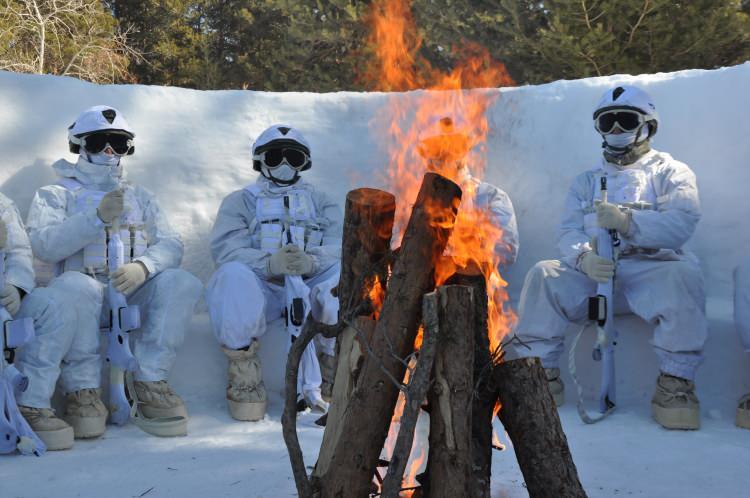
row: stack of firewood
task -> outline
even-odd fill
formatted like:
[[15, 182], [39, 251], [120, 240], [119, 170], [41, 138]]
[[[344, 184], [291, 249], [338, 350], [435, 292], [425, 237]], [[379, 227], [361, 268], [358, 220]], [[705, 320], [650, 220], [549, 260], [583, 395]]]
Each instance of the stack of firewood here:
[[[373, 495], [400, 497], [402, 478], [411, 449], [418, 412], [425, 408], [430, 414], [429, 449], [426, 470], [420, 477], [421, 488], [412, 496], [449, 497], [489, 497], [492, 450], [492, 417], [497, 403], [501, 406], [498, 415], [509, 435], [531, 497], [585, 497], [539, 359], [504, 361], [500, 351], [490, 351], [487, 324], [487, 296], [483, 276], [456, 275], [436, 289], [433, 272], [449, 240], [461, 198], [461, 190], [455, 183], [437, 174], [426, 173], [398, 251], [391, 252], [391, 236], [395, 211], [395, 197], [384, 191], [358, 188], [347, 195], [342, 252], [342, 273], [337, 291], [340, 304], [339, 324], [325, 327], [309, 318], [290, 352], [286, 376], [287, 400], [282, 422], [299, 496], [307, 498], [363, 498]], [[315, 333], [337, 337], [338, 361], [333, 397], [317, 462], [311, 480], [307, 475], [296, 433], [295, 388], [300, 355]], [[381, 486], [374, 479], [400, 392], [406, 397], [396, 444]], [[369, 296], [375, 278], [385, 286], [385, 297], [379, 310]], [[413, 346], [421, 325], [423, 338], [418, 353]], [[402, 383], [411, 360], [408, 384]]]

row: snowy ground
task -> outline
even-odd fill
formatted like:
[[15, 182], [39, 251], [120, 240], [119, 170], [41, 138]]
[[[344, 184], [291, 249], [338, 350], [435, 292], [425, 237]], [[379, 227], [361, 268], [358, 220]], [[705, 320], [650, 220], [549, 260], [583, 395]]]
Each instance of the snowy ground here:
[[[0, 455], [0, 494], [3, 498], [90, 497], [200, 497], [205, 496], [269, 498], [295, 496], [295, 489], [281, 432], [281, 360], [282, 336], [278, 321], [262, 342], [264, 377], [271, 393], [268, 417], [260, 423], [238, 423], [228, 416], [223, 395], [225, 363], [208, 328], [207, 316], [199, 313], [194, 320], [188, 340], [182, 348], [171, 381], [188, 405], [191, 417], [188, 437], [162, 440], [148, 435], [131, 425], [123, 428], [110, 426], [104, 438], [94, 441], [77, 441], [72, 451], [47, 453], [42, 459]], [[669, 432], [651, 422], [648, 405], [657, 364], [645, 341], [646, 326], [630, 316], [623, 319], [621, 329], [624, 335], [618, 355], [620, 406], [615, 414], [598, 425], [586, 426], [579, 420], [571, 398], [559, 412], [584, 487], [591, 496], [697, 497], [744, 496], [747, 485], [745, 473], [750, 452], [750, 432], [733, 426], [734, 394], [750, 387], [741, 380], [750, 378], [747, 365], [736, 347], [727, 303], [710, 301], [709, 314], [713, 334], [707, 346], [707, 361], [697, 379], [702, 403], [702, 429], [697, 432]], [[492, 497], [527, 497], [521, 473], [501, 425], [496, 421], [497, 432], [508, 450], [493, 453]], [[317, 415], [303, 414], [297, 423], [306, 463], [313, 465], [324, 432], [313, 423]], [[596, 388], [596, 375], [588, 358], [588, 345], [582, 345], [577, 359], [588, 390]], [[737, 378], [729, 377], [728, 371], [744, 372]], [[728, 380], [730, 384], [717, 384], [714, 379]], [[569, 396], [573, 385], [567, 380]]]
[[[655, 145], [690, 165], [697, 174], [705, 214], [691, 245], [701, 260], [706, 275], [710, 329], [705, 362], [697, 377], [703, 425], [699, 432], [667, 432], [650, 420], [649, 401], [658, 369], [648, 342], [649, 327], [630, 316], [618, 320], [621, 338], [618, 354], [618, 411], [599, 425], [583, 426], [574, 410], [570, 380], [565, 376], [569, 400], [560, 413], [581, 479], [590, 496], [701, 497], [748, 496], [750, 433], [733, 427], [736, 398], [750, 389], [750, 363], [743, 353], [731, 321], [731, 271], [750, 248], [750, 205], [747, 201], [750, 148], [750, 92], [750, 64], [719, 70], [598, 78], [505, 90], [491, 111], [487, 179], [505, 189], [513, 200], [518, 217], [521, 240], [521, 258], [507, 275], [512, 296], [517, 297], [526, 271], [537, 260], [554, 256], [554, 231], [563, 197], [573, 176], [597, 161], [600, 140], [591, 127], [591, 110], [604, 89], [623, 81], [640, 84], [653, 94], [662, 119]], [[184, 267], [205, 280], [212, 271], [205, 238], [222, 197], [254, 180], [248, 157], [252, 137], [273, 122], [289, 122], [300, 127], [312, 143], [314, 166], [307, 177], [340, 200], [352, 186], [378, 186], [376, 173], [383, 165], [383, 151], [368, 125], [386, 103], [386, 94], [278, 94], [242, 91], [203, 92], [173, 88], [134, 86], [97, 86], [66, 78], [0, 73], [0, 191], [15, 200], [24, 216], [35, 189], [54, 180], [49, 164], [66, 154], [65, 130], [79, 111], [90, 105], [105, 103], [119, 107], [136, 129], [137, 152], [124, 163], [131, 179], [153, 190], [187, 243]], [[23, 497], [282, 497], [296, 494], [280, 429], [282, 353], [281, 334], [268, 333], [263, 343], [264, 378], [272, 394], [267, 420], [254, 424], [234, 423], [226, 412], [224, 398], [225, 361], [210, 333], [205, 313], [197, 314], [170, 381], [185, 398], [191, 417], [187, 438], [156, 439], [132, 427], [110, 427], [104, 439], [78, 442], [71, 451], [50, 453], [41, 458], [0, 455], [0, 498]], [[511, 449], [493, 454], [493, 497], [527, 496]], [[298, 426], [307, 464], [313, 465], [323, 431], [312, 423], [313, 415], [303, 415]], [[584, 340], [577, 357], [589, 396], [597, 386], [598, 374]], [[408, 101], [415, 94], [397, 96]]]
[[[72, 451], [48, 453], [41, 458], [0, 456], [0, 494], [1, 498], [94, 497], [128, 498], [139, 497], [192, 497], [279, 498], [297, 495], [281, 432], [280, 353], [282, 346], [279, 325], [263, 341], [264, 375], [272, 391], [267, 418], [259, 423], [239, 423], [228, 416], [223, 395], [224, 362], [208, 329], [207, 315], [199, 314], [194, 321], [190, 337], [181, 351], [171, 382], [184, 397], [191, 415], [188, 437], [159, 440], [130, 425], [123, 428], [110, 426], [102, 440], [77, 441]], [[633, 496], [669, 498], [746, 496], [748, 482], [746, 475], [750, 449], [750, 432], [733, 426], [734, 398], [726, 394], [730, 386], [710, 386], [717, 373], [736, 368], [747, 380], [750, 376], [740, 354], [728, 355], [726, 345], [733, 338], [726, 307], [718, 303], [708, 303], [713, 335], [708, 346], [709, 356], [697, 382], [702, 403], [702, 429], [696, 432], [664, 431], [650, 419], [649, 402], [657, 365], [642, 336], [623, 344], [618, 360], [620, 404], [615, 414], [595, 426], [582, 424], [573, 405], [571, 381], [567, 381], [569, 400], [559, 412], [583, 486], [591, 497]], [[493, 452], [492, 498], [519, 498], [528, 496], [518, 465], [501, 424], [495, 421], [496, 430], [507, 449]], [[299, 416], [298, 429], [306, 464], [313, 466], [324, 431], [313, 423], [318, 416], [310, 413]], [[586, 363], [589, 349], [585, 345], [578, 356], [588, 388], [596, 388], [596, 375]], [[645, 328], [630, 317], [624, 319], [622, 331]], [[730, 388], [738, 392], [749, 385], [736, 378]], [[428, 421], [419, 420], [423, 431]]]

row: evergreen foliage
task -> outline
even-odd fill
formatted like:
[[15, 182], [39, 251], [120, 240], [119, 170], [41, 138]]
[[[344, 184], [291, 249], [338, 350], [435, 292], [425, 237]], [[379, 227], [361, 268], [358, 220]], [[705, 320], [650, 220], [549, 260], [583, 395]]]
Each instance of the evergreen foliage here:
[[[327, 91], [367, 89], [364, 69], [371, 54], [368, 40], [370, 8], [380, 0], [58, 0], [0, 0], [0, 63], [4, 69], [71, 75], [94, 81], [131, 81], [205, 89], [247, 89], [276, 91]], [[693, 68], [712, 68], [740, 63], [750, 59], [750, 0], [488, 0], [411, 0], [411, 8], [418, 30], [408, 35], [421, 39], [421, 55], [434, 67], [448, 72], [463, 55], [459, 48], [471, 43], [486, 47], [493, 58], [503, 62], [517, 83], [539, 83], [559, 79], [623, 73], [637, 74]], [[36, 6], [59, 4], [88, 5], [85, 16], [69, 11], [40, 56], [38, 29], [29, 21], [23, 29], [13, 13]], [[106, 47], [105, 52], [86, 48], [78, 55], [81, 47]]]

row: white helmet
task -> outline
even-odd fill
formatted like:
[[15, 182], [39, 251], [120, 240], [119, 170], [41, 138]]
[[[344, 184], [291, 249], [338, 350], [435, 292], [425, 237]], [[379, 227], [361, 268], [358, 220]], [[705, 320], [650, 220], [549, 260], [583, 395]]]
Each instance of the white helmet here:
[[282, 124], [275, 124], [263, 131], [257, 138], [253, 144], [252, 148], [253, 162], [253, 169], [256, 171], [261, 171], [261, 161], [259, 156], [270, 149], [275, 148], [285, 148], [302, 151], [306, 156], [308, 160], [298, 171], [304, 171], [310, 169], [312, 164], [310, 145], [301, 133], [296, 129], [288, 125]]
[[624, 110], [634, 111], [643, 116], [643, 125], [648, 125], [649, 129], [647, 139], [652, 137], [657, 132], [659, 117], [652, 99], [646, 92], [634, 86], [626, 85], [622, 85], [606, 91], [597, 105], [593, 114], [595, 126], [600, 115], [609, 111]]
[[[135, 136], [134, 132], [120, 112], [111, 106], [99, 105], [90, 108], [82, 112], [68, 129], [68, 139], [70, 152], [78, 154], [82, 144], [81, 139], [86, 136], [94, 133], [106, 131], [125, 135], [132, 140]], [[134, 153], [134, 146], [131, 146], [126, 154], [130, 155]]]

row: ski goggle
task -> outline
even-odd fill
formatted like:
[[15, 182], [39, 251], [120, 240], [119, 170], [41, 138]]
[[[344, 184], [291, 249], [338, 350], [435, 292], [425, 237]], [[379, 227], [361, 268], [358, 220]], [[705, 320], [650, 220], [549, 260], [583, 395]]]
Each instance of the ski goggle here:
[[285, 161], [290, 166], [295, 169], [300, 170], [306, 166], [310, 162], [310, 158], [305, 152], [292, 148], [273, 148], [255, 155], [253, 159], [259, 161], [268, 168], [273, 169], [278, 167]]
[[129, 152], [133, 145], [132, 138], [126, 135], [117, 133], [95, 133], [81, 138], [81, 145], [90, 153], [96, 154], [102, 152], [108, 144], [117, 155], [125, 155]]
[[644, 116], [638, 112], [626, 110], [610, 110], [602, 113], [598, 116], [595, 122], [595, 127], [598, 132], [602, 134], [606, 134], [611, 133], [616, 123], [622, 131], [627, 132], [636, 131], [645, 121]]

